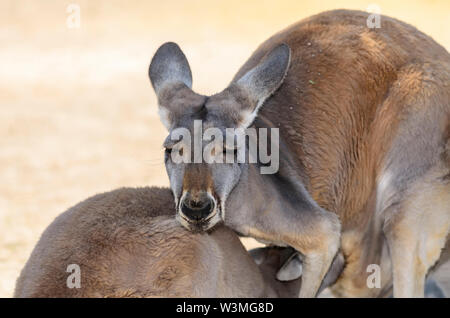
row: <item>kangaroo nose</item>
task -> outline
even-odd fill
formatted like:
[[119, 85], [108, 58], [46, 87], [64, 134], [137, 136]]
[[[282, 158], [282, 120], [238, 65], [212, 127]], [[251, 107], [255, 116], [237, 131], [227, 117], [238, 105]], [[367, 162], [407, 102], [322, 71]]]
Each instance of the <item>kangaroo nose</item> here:
[[185, 197], [181, 203], [181, 212], [188, 218], [193, 221], [200, 221], [206, 218], [213, 212], [214, 208], [214, 202], [210, 196], [206, 193], [199, 195], [194, 198], [188, 193]]

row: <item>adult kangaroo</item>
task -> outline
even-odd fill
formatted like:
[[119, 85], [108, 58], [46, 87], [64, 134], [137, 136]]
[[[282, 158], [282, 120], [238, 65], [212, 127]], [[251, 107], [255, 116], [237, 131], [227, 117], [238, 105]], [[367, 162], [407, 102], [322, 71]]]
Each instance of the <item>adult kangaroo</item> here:
[[[367, 28], [368, 13], [338, 9], [312, 16], [278, 33], [262, 44], [241, 68], [227, 88], [219, 93], [208, 97], [192, 92], [192, 76], [186, 57], [175, 43], [166, 43], [158, 49], [150, 64], [149, 75], [158, 99], [161, 119], [171, 134], [164, 143], [166, 150], [165, 163], [174, 195], [178, 219], [185, 227], [194, 231], [206, 231], [221, 221], [241, 234], [277, 244], [292, 246], [304, 256], [301, 297], [313, 297], [340, 246], [346, 260], [346, 267], [332, 290], [339, 296], [378, 296], [393, 287], [395, 297], [423, 296], [425, 277], [429, 268], [439, 259], [442, 248], [446, 245], [450, 224], [450, 54], [429, 37], [409, 25], [389, 17], [381, 16], [381, 28]], [[188, 129], [194, 136], [195, 120], [202, 120], [203, 128], [279, 128], [279, 170], [273, 174], [260, 174], [262, 164], [236, 163], [174, 162], [171, 152], [175, 144], [185, 155], [190, 143], [180, 139], [180, 129]], [[381, 288], [369, 288], [366, 282], [370, 263], [381, 267]], [[229, 154], [236, 150], [217, 142], [212, 155]]]

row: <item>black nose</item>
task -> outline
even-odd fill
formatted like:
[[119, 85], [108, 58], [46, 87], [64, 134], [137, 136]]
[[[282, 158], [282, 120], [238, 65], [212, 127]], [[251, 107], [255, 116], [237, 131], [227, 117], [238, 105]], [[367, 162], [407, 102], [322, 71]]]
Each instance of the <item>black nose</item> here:
[[214, 208], [214, 202], [210, 196], [205, 193], [194, 198], [188, 194], [186, 195], [184, 199], [181, 203], [181, 212], [188, 218], [193, 221], [200, 221], [206, 218], [213, 212]]

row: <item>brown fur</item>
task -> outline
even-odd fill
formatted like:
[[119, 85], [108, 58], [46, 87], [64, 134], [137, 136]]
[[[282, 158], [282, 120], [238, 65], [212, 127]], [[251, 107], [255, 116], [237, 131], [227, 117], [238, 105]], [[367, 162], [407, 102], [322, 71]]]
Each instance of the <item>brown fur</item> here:
[[397, 131], [399, 122], [416, 109], [408, 101], [417, 100], [419, 94], [425, 97], [435, 93], [441, 104], [448, 105], [449, 89], [437, 91], [448, 84], [448, 68], [449, 54], [431, 39], [409, 25], [383, 15], [383, 29], [369, 29], [364, 25], [368, 15], [363, 12], [340, 10], [323, 13], [304, 20], [280, 32], [261, 45], [236, 75], [236, 79], [255, 65], [263, 55], [279, 43], [287, 43], [294, 53], [288, 74], [283, 84], [274, 96], [266, 102], [259, 115], [277, 124], [282, 123], [280, 129], [283, 139], [297, 154], [308, 178], [307, 188], [320, 205], [331, 211], [338, 211], [346, 226], [353, 226], [368, 218], [361, 213], [373, 190], [376, 174]]
[[[192, 104], [192, 75], [186, 57], [174, 42], [164, 43], [155, 54], [149, 67], [149, 76], [158, 98], [161, 110], [170, 116], [166, 126], [170, 133], [180, 127], [191, 127], [193, 120], [200, 119], [218, 128], [236, 127], [279, 128], [279, 167], [268, 176], [259, 172], [260, 164], [212, 165], [208, 167], [221, 204], [207, 215], [182, 223], [185, 227], [194, 230], [209, 229], [222, 221], [240, 233], [277, 244], [291, 246], [304, 255], [301, 297], [314, 297], [340, 244], [348, 264], [333, 290], [341, 296], [380, 296], [394, 285], [394, 295], [399, 297], [422, 296], [426, 272], [437, 259], [450, 231], [449, 184], [450, 163], [448, 154], [450, 115], [450, 56], [446, 50], [414, 27], [389, 17], [381, 16], [382, 28], [371, 29], [367, 26], [368, 12], [336, 10], [312, 16], [274, 35], [261, 45], [241, 68], [229, 86], [219, 93]], [[182, 182], [185, 164], [173, 163], [167, 156], [166, 166], [176, 200], [189, 191], [189, 182]], [[371, 289], [366, 285], [367, 266], [376, 263], [382, 268], [383, 289]], [[176, 99], [161, 93], [161, 87], [166, 87]], [[179, 209], [180, 221], [184, 211]]]
[[207, 164], [187, 164], [183, 180], [183, 189], [190, 189], [191, 196], [194, 198], [201, 192], [205, 189], [208, 191], [214, 192], [212, 187], [213, 181]]
[[[285, 283], [275, 281], [275, 272], [281, 267], [283, 260], [277, 250], [269, 251], [270, 255], [258, 268], [233, 232], [225, 227], [219, 227], [212, 233], [194, 234], [184, 229], [175, 221], [172, 195], [169, 189], [155, 188], [125, 188], [94, 196], [78, 204], [56, 218], [43, 234], [18, 278], [15, 291], [15, 297], [254, 297], [277, 296], [292, 297], [297, 296], [301, 280]], [[79, 264], [81, 271], [81, 288], [67, 288], [66, 281], [70, 274], [65, 271], [69, 264]]]
[[[450, 173], [449, 147], [450, 107], [450, 55], [443, 47], [410, 25], [382, 15], [382, 28], [370, 30], [367, 26], [368, 12], [337, 10], [318, 14], [293, 25], [271, 37], [258, 48], [238, 72], [227, 89], [206, 99], [204, 110], [193, 116], [188, 115], [192, 108], [184, 107], [185, 116], [173, 121], [172, 127], [182, 126], [199, 116], [220, 127], [233, 127], [244, 122], [252, 123], [256, 128], [277, 127], [280, 131], [280, 170], [272, 176], [260, 176], [251, 165], [227, 198], [227, 206], [236, 214], [226, 213], [224, 223], [243, 234], [274, 243], [291, 245], [305, 256], [301, 296], [314, 296], [318, 286], [340, 243], [348, 265], [333, 289], [339, 296], [381, 296], [394, 286], [394, 296], [422, 296], [426, 272], [439, 259], [441, 249], [446, 246], [450, 225], [450, 185], [447, 180]], [[369, 264], [379, 264], [382, 269], [382, 289], [369, 289], [366, 284], [367, 274], [366, 269]], [[161, 67], [164, 55], [157, 53], [154, 65]], [[177, 113], [179, 108], [167, 101], [169, 112]], [[263, 102], [263, 107], [255, 106], [255, 96]], [[152, 82], [158, 83], [158, 74], [154, 71]], [[174, 57], [181, 56], [178, 49], [171, 52]], [[265, 84], [271, 96], [263, 95]], [[251, 81], [253, 75], [258, 74], [258, 81]], [[221, 180], [213, 180], [216, 187]], [[249, 114], [249, 106], [255, 113]]]
[[[382, 290], [369, 290], [366, 286], [366, 266], [372, 263], [381, 264], [385, 268], [383, 282], [386, 289], [391, 281], [389, 271], [390, 263], [381, 231], [388, 236], [397, 231], [406, 231], [406, 221], [397, 223], [396, 227], [383, 226], [384, 220], [378, 216], [389, 217], [389, 209], [377, 210], [377, 184], [387, 168], [398, 172], [395, 196], [391, 204], [400, 203], [408, 220], [412, 217], [407, 205], [420, 204], [417, 200], [433, 200], [435, 207], [429, 205], [420, 213], [429, 215], [435, 209], [436, 221], [443, 224], [443, 232], [433, 249], [436, 253], [420, 272], [404, 274], [423, 276], [438, 257], [440, 249], [445, 243], [449, 227], [450, 207], [442, 205], [449, 200], [450, 187], [448, 182], [436, 181], [449, 175], [450, 165], [448, 154], [450, 115], [450, 56], [444, 48], [413, 27], [394, 19], [382, 16], [382, 29], [368, 29], [366, 25], [367, 13], [354, 11], [338, 10], [323, 13], [304, 20], [280, 32], [261, 45], [235, 76], [235, 81], [257, 64], [261, 57], [280, 43], [287, 43], [293, 52], [291, 66], [283, 85], [266, 103], [258, 115], [261, 121], [254, 124], [258, 126], [266, 119], [280, 127], [280, 135], [290, 150], [296, 153], [298, 168], [305, 177], [304, 181], [308, 190], [321, 207], [338, 214], [342, 223], [342, 249], [347, 261], [346, 269], [334, 289], [341, 296], [372, 296], [381, 294]], [[403, 190], [409, 187], [418, 188], [426, 186], [430, 187], [429, 196], [403, 197]], [[412, 244], [423, 228], [417, 228], [407, 238]], [[428, 170], [433, 168], [435, 181], [427, 181]], [[435, 231], [434, 225], [429, 224], [429, 231]], [[434, 169], [440, 157], [442, 162]], [[403, 252], [410, 247], [402, 245]], [[419, 190], [411, 195], [421, 194]]]

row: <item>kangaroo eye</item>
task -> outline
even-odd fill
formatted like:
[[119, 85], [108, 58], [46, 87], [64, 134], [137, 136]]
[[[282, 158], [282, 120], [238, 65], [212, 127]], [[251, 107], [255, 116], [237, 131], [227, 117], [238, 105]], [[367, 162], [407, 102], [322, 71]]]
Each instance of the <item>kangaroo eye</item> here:
[[174, 153], [180, 156], [183, 156], [184, 150], [184, 148], [183, 147], [179, 147], [175, 146], [174, 148], [170, 147], [172, 148], [165, 148], [165, 155], [168, 156], [172, 154], [173, 150], [176, 152]]
[[172, 149], [170, 148], [165, 148], [164, 151], [164, 162], [167, 162], [171, 156]]

